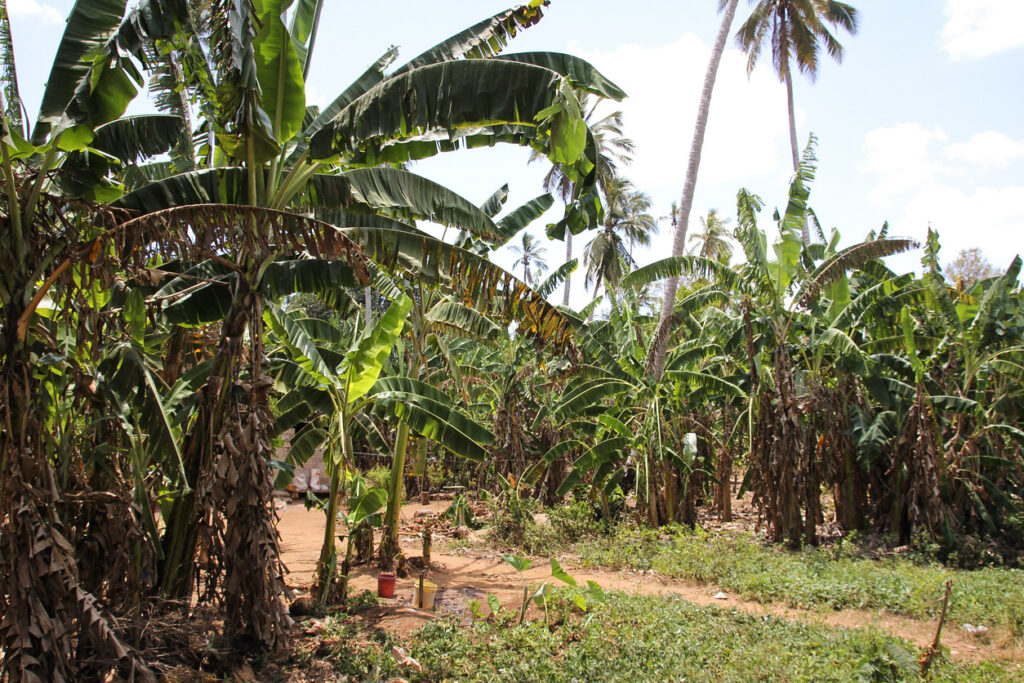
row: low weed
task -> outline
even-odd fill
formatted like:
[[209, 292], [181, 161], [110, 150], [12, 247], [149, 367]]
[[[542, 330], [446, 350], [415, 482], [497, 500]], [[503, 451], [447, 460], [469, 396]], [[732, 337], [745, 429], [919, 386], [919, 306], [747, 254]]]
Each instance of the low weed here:
[[[410, 680], [458, 680], [462, 681], [527, 680], [563, 681], [580, 680], [712, 680], [727, 681], [770, 680], [807, 681], [917, 681], [917, 651], [907, 642], [875, 632], [841, 629], [698, 607], [681, 599], [609, 593], [606, 600], [593, 606], [592, 618], [569, 619], [555, 629], [538, 620], [514, 627], [504, 622], [477, 622], [466, 630], [452, 620], [438, 620], [422, 628], [410, 645], [410, 654], [423, 665], [423, 673]], [[1013, 681], [1013, 674], [993, 664], [974, 665], [958, 664], [941, 657], [932, 670], [932, 680], [981, 681]]]
[[968, 571], [950, 569], [936, 563], [923, 564], [904, 558], [871, 559], [860, 556], [850, 545], [794, 551], [763, 545], [746, 534], [718, 533], [677, 528], [667, 533], [621, 526], [614, 535], [577, 545], [583, 566], [640, 569], [652, 569], [665, 576], [715, 585], [748, 599], [764, 602], [783, 602], [791, 606], [814, 609], [881, 609], [916, 618], [936, 618], [940, 610], [945, 580], [954, 580], [949, 617], [954, 622], [1005, 626], [1018, 635], [1024, 610], [1024, 570], [992, 567]]

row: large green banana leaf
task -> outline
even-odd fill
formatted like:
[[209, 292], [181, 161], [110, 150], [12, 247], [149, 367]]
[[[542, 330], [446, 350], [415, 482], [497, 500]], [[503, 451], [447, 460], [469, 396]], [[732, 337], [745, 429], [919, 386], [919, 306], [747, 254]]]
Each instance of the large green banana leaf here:
[[142, 58], [142, 45], [148, 41], [172, 38], [189, 11], [187, 0], [143, 0], [125, 17], [125, 0], [78, 0], [72, 8], [45, 88], [38, 119], [32, 134], [33, 145], [42, 145], [65, 113], [75, 126], [63, 134], [60, 145], [65, 149], [79, 149], [90, 141], [93, 127], [115, 120], [122, 115], [143, 81], [132, 62], [131, 55]]
[[548, 4], [546, 0], [532, 0], [528, 4], [506, 10], [481, 21], [434, 46], [411, 60], [395, 71], [396, 75], [427, 65], [463, 58], [482, 58], [491, 57], [499, 53], [521, 29], [525, 29], [538, 23], [543, 17], [541, 7]]
[[578, 324], [552, 306], [524, 283], [480, 256], [423, 234], [371, 228], [347, 228], [342, 231], [361, 247], [371, 260], [387, 269], [404, 268], [410, 270], [421, 282], [444, 284], [458, 300], [501, 323], [517, 322], [517, 333], [534, 336], [561, 349], [566, 346]]
[[284, 22], [285, 14], [293, 0], [253, 0], [259, 22], [259, 30], [253, 41], [253, 51], [257, 76], [262, 93], [262, 104], [272, 124], [272, 130], [278, 142], [286, 142], [296, 134], [302, 125], [306, 110], [304, 63]]
[[479, 461], [488, 456], [485, 447], [493, 441], [493, 435], [488, 430], [457, 410], [447, 395], [428, 384], [408, 377], [386, 377], [380, 379], [366, 396], [367, 400], [372, 401], [375, 413], [382, 416], [389, 416], [407, 423], [411, 429], [460, 456]]
[[374, 326], [345, 357], [345, 361], [339, 371], [347, 387], [346, 400], [350, 406], [364, 396], [376, 382], [388, 356], [401, 335], [408, 314], [412, 307], [412, 299], [405, 295], [401, 295], [376, 322]]

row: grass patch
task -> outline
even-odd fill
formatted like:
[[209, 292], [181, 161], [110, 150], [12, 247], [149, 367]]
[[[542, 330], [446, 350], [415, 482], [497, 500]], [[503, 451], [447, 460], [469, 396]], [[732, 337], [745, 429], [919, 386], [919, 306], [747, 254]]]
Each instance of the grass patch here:
[[950, 569], [937, 564], [920, 564], [905, 558], [870, 559], [863, 557], [852, 543], [842, 543], [830, 548], [809, 548], [796, 552], [761, 544], [745, 534], [707, 532], [700, 530], [676, 530], [670, 533], [622, 527], [610, 536], [593, 537], [574, 546], [584, 567], [652, 569], [665, 576], [716, 585], [745, 598], [762, 602], [782, 602], [794, 607], [817, 609], [844, 609], [884, 610], [920, 619], [937, 617], [946, 579], [953, 579], [953, 591], [950, 603], [950, 620], [955, 627], [965, 622], [1007, 626], [1016, 638], [1024, 637], [1024, 569], [988, 568], [968, 571]]
[[[505, 622], [479, 622], [467, 630], [451, 620], [434, 622], [421, 629], [410, 645], [410, 654], [424, 666], [422, 675], [413, 675], [410, 680], [511, 681], [627, 680], [792, 681], [917, 681], [916, 649], [904, 641], [875, 632], [838, 629], [694, 606], [679, 598], [610, 594], [605, 602], [595, 606], [589, 621], [574, 619], [552, 630], [539, 621], [514, 627]], [[981, 681], [1013, 680], [1016, 675], [994, 664], [968, 665], [942, 659], [934, 665], [932, 680]]]

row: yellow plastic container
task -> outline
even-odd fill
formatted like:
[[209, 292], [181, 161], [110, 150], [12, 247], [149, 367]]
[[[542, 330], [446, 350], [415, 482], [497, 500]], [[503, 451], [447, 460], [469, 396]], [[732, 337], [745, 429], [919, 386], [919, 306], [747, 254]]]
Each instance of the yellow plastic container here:
[[423, 588], [422, 601], [420, 595], [419, 582], [418, 579], [414, 585], [413, 607], [429, 610], [433, 610], [437, 589], [437, 585], [429, 581], [423, 581]]

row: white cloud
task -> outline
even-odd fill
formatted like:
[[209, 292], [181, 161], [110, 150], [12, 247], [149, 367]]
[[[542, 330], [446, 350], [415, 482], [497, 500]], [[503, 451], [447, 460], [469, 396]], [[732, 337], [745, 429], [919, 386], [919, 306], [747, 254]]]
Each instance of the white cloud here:
[[1024, 157], [1024, 141], [1016, 141], [1002, 133], [991, 131], [975, 134], [967, 142], [951, 142], [944, 129], [911, 122], [877, 129], [865, 135], [864, 156], [859, 169], [870, 176], [873, 185], [868, 197], [891, 217], [892, 233], [924, 240], [929, 226], [939, 232], [945, 260], [950, 260], [961, 248], [982, 247], [995, 266], [1004, 267], [1017, 252], [1024, 252], [1024, 188], [1005, 174], [992, 173]]
[[958, 143], [950, 145], [944, 152], [949, 159], [964, 162], [987, 169], [999, 169], [1006, 168], [1016, 161], [1024, 160], [1024, 140], [1014, 140], [1005, 134], [993, 131], [974, 134], [967, 143]]
[[866, 134], [864, 145], [864, 158], [860, 166], [861, 170], [876, 177], [876, 185], [869, 194], [869, 199], [876, 204], [884, 205], [893, 198], [920, 186], [934, 182], [940, 176], [951, 170], [935, 158], [934, 148], [947, 142], [948, 136], [940, 126], [929, 128], [914, 122], [876, 129]]
[[[625, 134], [636, 142], [636, 160], [626, 173], [635, 184], [646, 191], [662, 186], [682, 187], [700, 93], [711, 47], [693, 34], [688, 33], [672, 44], [653, 47], [624, 44], [608, 52], [582, 50], [571, 44], [568, 51], [589, 61], [626, 91], [630, 97], [615, 106], [624, 112]], [[727, 183], [735, 186], [759, 175], [788, 174], [788, 129], [784, 88], [768, 68], [758, 68], [748, 81], [746, 73], [746, 58], [736, 50], [727, 50], [719, 67], [702, 155], [699, 185]], [[798, 110], [798, 126], [804, 113]]]
[[[606, 51], [589, 51], [570, 42], [565, 52], [583, 57], [628, 93], [628, 99], [613, 105], [624, 112], [624, 134], [636, 142], [635, 162], [623, 172], [637, 188], [649, 194], [655, 203], [650, 212], [656, 217], [665, 217], [681, 195], [698, 106], [711, 47], [696, 35], [688, 32], [672, 43], [650, 47], [627, 43]], [[789, 149], [788, 122], [785, 88], [767, 65], [758, 67], [748, 80], [745, 57], [737, 50], [727, 49], [718, 69], [693, 206], [689, 222], [691, 233], [709, 208], [716, 207], [728, 216], [733, 210], [737, 189], [744, 186], [760, 193], [777, 186], [786, 187], [792, 173]], [[670, 254], [674, 234], [666, 216], [648, 248], [639, 248], [633, 255], [643, 264]], [[802, 125], [804, 111], [797, 107], [797, 125], [802, 137], [807, 135]]]
[[983, 58], [1006, 50], [1024, 46], [1024, 32], [1020, 29], [1024, 20], [1024, 3], [1019, 0], [947, 0], [944, 11], [947, 20], [941, 32], [941, 45], [952, 61]]
[[30, 19], [49, 24], [61, 24], [65, 22], [65, 18], [62, 13], [52, 6], [35, 0], [9, 0], [7, 7], [10, 16], [18, 18]]
[[1024, 254], [1024, 185], [968, 188], [952, 185], [937, 184], [920, 188], [907, 202], [903, 216], [893, 222], [893, 234], [905, 234], [923, 241], [929, 226], [938, 231], [943, 248], [943, 262], [949, 261], [962, 249], [980, 247], [996, 267], [1007, 267], [1015, 254]]

